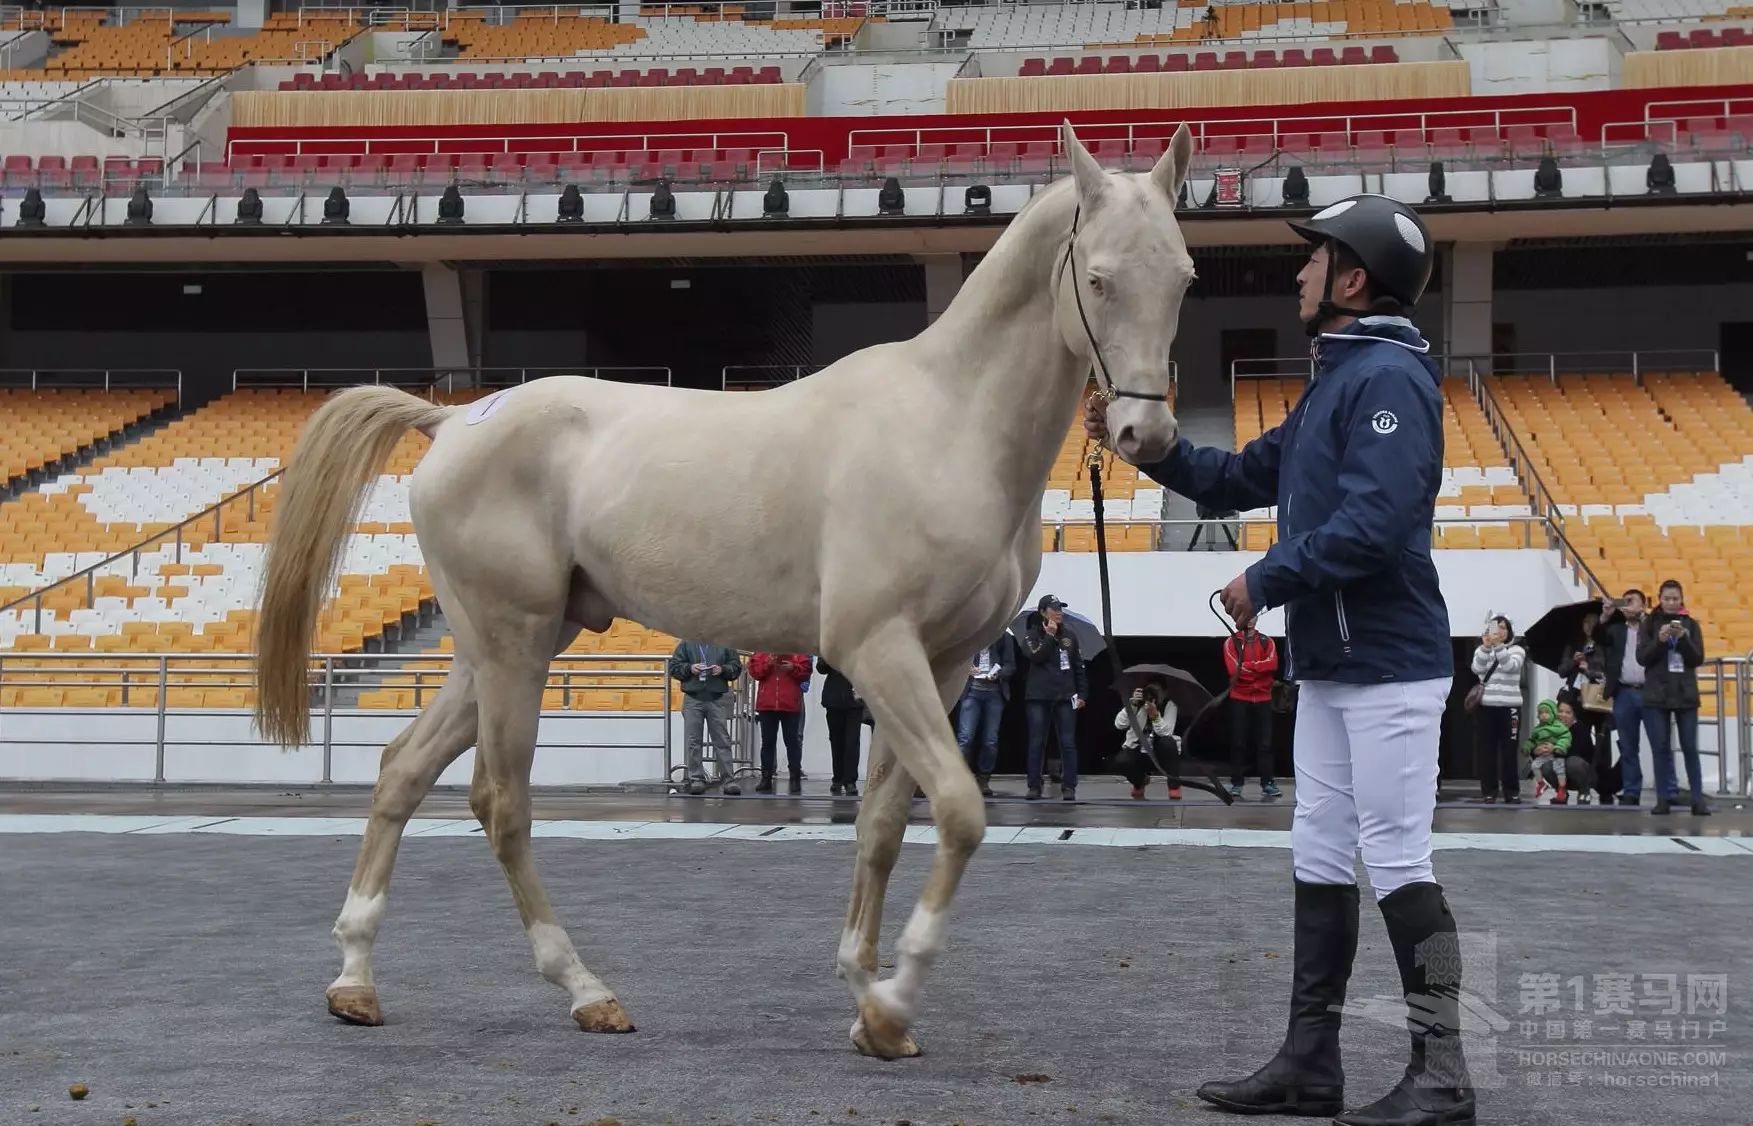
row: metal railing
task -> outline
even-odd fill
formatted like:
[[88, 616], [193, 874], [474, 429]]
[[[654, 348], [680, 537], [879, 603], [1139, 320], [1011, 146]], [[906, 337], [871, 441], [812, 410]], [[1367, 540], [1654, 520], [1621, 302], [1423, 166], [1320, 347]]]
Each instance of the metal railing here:
[[[184, 747], [228, 747], [258, 741], [254, 732], [237, 740], [168, 738], [168, 720], [177, 716], [237, 714], [254, 706], [248, 694], [255, 690], [252, 653], [212, 653], [53, 651], [0, 652], [0, 696], [27, 700], [31, 690], [102, 692], [105, 702], [86, 705], [12, 703], [6, 709], [9, 716], [104, 713], [122, 715], [113, 709], [129, 709], [154, 718], [152, 737], [130, 736], [108, 723], [87, 738], [52, 737], [21, 729], [18, 722], [7, 723], [0, 744], [63, 748], [100, 746], [109, 749], [149, 746], [155, 751], [154, 781], [166, 782], [166, 750]], [[431, 701], [453, 658], [445, 653], [313, 654], [309, 676], [312, 747], [321, 750], [320, 783], [332, 782], [335, 749], [380, 749], [386, 741], [380, 736], [363, 739], [345, 729], [345, 721], [384, 715], [407, 716]], [[543, 752], [613, 749], [661, 752], [667, 778], [672, 764], [672, 712], [676, 705], [674, 683], [667, 673], [668, 654], [563, 654], [553, 659], [544, 692], [542, 713], [547, 717], [620, 715], [649, 720], [661, 729], [661, 739], [620, 742], [589, 740], [556, 742], [544, 731]], [[383, 683], [393, 677], [416, 680], [413, 708], [359, 707], [357, 694], [379, 689], [404, 690], [410, 686]], [[595, 691], [620, 691], [645, 707], [587, 709]], [[206, 706], [206, 692], [225, 692], [227, 699], [213, 707]], [[416, 662], [444, 664], [444, 669], [400, 668]]]
[[[1753, 796], [1753, 708], [1753, 650], [1744, 656], [1718, 658], [1705, 662], [1698, 670], [1701, 704], [1707, 700], [1712, 702], [1714, 714], [1715, 744], [1714, 752], [1699, 748], [1701, 754], [1714, 753], [1718, 764], [1717, 779], [1719, 796]], [[1728, 755], [1735, 754], [1737, 769], [1732, 785], [1728, 775]]]
[[233, 371], [232, 390], [248, 387], [298, 388], [302, 391], [334, 389], [363, 384], [383, 384], [425, 390], [429, 398], [439, 390], [450, 392], [459, 388], [512, 386], [547, 377], [567, 375], [603, 379], [611, 381], [670, 386], [674, 382], [671, 368], [659, 366], [603, 366], [407, 368], [279, 368], [237, 369]]
[[[305, 155], [308, 144], [316, 155], [435, 155], [440, 153], [466, 155], [531, 154], [535, 153], [654, 152], [707, 149], [730, 150], [786, 149], [790, 144], [787, 132], [774, 130], [716, 132], [679, 130], [625, 133], [550, 132], [509, 136], [482, 126], [481, 136], [465, 137], [438, 134], [389, 137], [371, 133], [326, 135], [322, 138], [227, 142], [227, 160], [250, 156]], [[341, 146], [356, 146], [355, 151]]]
[[201, 543], [225, 542], [227, 517], [243, 512], [242, 523], [255, 522], [259, 494], [282, 475], [285, 470], [277, 470], [200, 512], [147, 537], [129, 548], [8, 603], [0, 604], [0, 612], [28, 610], [33, 613], [33, 632], [42, 633], [45, 602], [62, 590], [83, 588], [84, 604], [77, 609], [94, 609], [97, 597], [96, 586], [98, 578], [123, 575], [123, 564], [130, 579], [138, 577], [142, 554], [169, 543], [173, 550], [173, 563], [182, 563], [186, 543], [208, 523], [212, 523], [212, 536]]
[[772, 365], [727, 365], [721, 369], [721, 390], [751, 391], [771, 388], [791, 383], [822, 370], [825, 365], [791, 365], [776, 364]]
[[73, 368], [19, 369], [0, 369], [0, 387], [27, 387], [31, 390], [78, 389], [101, 389], [105, 391], [134, 388], [170, 387], [175, 389], [178, 406], [182, 403], [183, 375], [179, 369], [129, 369]]
[[[1478, 375], [1546, 375], [1555, 387], [1561, 376], [1630, 374], [1640, 382], [1645, 374], [1713, 372], [1720, 370], [1720, 353], [1715, 349], [1670, 349], [1610, 350], [1584, 352], [1472, 353], [1431, 352], [1429, 357], [1449, 377], [1472, 377]], [[1307, 355], [1232, 360], [1229, 373], [1231, 395], [1234, 400], [1238, 381], [1249, 379], [1308, 379], [1313, 373], [1313, 360]]]

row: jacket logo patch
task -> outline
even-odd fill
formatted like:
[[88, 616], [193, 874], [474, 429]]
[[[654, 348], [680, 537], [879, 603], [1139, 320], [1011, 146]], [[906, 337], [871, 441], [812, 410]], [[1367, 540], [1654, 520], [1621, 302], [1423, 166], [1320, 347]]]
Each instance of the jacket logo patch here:
[[1372, 428], [1378, 435], [1387, 435], [1396, 431], [1398, 426], [1398, 419], [1391, 411], [1381, 410], [1374, 414], [1371, 421]]

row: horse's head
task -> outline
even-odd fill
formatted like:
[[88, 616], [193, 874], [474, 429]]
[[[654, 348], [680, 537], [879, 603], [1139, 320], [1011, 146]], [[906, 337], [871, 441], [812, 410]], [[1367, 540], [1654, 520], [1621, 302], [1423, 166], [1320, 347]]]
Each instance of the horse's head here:
[[1106, 174], [1079, 141], [1068, 122], [1063, 125], [1063, 141], [1072, 166], [1078, 200], [1076, 227], [1060, 264], [1056, 288], [1058, 326], [1068, 346], [1094, 369], [1098, 393], [1111, 397], [1107, 407], [1108, 426], [1115, 452], [1133, 464], [1146, 464], [1166, 457], [1179, 429], [1167, 400], [1172, 382], [1170, 355], [1184, 296], [1194, 277], [1194, 267], [1174, 214], [1176, 199], [1190, 167], [1193, 139], [1184, 123], [1149, 174]]

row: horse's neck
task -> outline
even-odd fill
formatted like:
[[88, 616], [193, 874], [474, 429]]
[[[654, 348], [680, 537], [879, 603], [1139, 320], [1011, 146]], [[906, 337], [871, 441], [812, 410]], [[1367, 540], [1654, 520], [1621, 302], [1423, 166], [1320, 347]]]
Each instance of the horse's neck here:
[[1070, 231], [1077, 198], [1073, 184], [1063, 182], [1050, 188], [1014, 220], [937, 321], [916, 339], [929, 365], [958, 387], [958, 441], [986, 434], [991, 450], [990, 463], [1014, 494], [1016, 504], [1035, 504], [1077, 408], [1087, 377], [1086, 363], [1069, 350], [1058, 330], [1053, 297], [1058, 260]]

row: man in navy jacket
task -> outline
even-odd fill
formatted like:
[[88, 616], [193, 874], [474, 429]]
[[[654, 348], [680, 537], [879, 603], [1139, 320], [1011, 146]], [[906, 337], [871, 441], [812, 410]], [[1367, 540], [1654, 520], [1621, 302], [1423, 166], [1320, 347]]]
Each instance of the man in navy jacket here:
[[[1265, 608], [1286, 608], [1287, 677], [1300, 683], [1295, 735], [1296, 805], [1292, 836], [1295, 883], [1295, 947], [1290, 1025], [1278, 1056], [1248, 1078], [1201, 1086], [1200, 1098], [1231, 1111], [1334, 1116], [1345, 1126], [1433, 1126], [1474, 1122], [1475, 1099], [1458, 1036], [1460, 959], [1454, 921], [1431, 867], [1431, 838], [1441, 717], [1454, 675], [1449, 620], [1429, 548], [1443, 461], [1443, 408], [1439, 371], [1428, 359], [1429, 346], [1404, 315], [1424, 292], [1435, 257], [1427, 229], [1411, 209], [1383, 195], [1360, 195], [1335, 204], [1291, 227], [1315, 248], [1299, 279], [1302, 318], [1313, 340], [1313, 377], [1285, 422], [1236, 453], [1179, 442], [1162, 463], [1140, 467], [1152, 478], [1203, 505], [1227, 511], [1277, 506], [1278, 542], [1221, 593], [1225, 608], [1245, 630]], [[1356, 950], [1359, 908], [1353, 861], [1359, 846], [1397, 959], [1409, 1013], [1413, 1057], [1400, 1083], [1382, 1100], [1344, 1114], [1338, 1019]], [[1086, 414], [1086, 428], [1099, 439], [1106, 434], [1098, 400]]]

